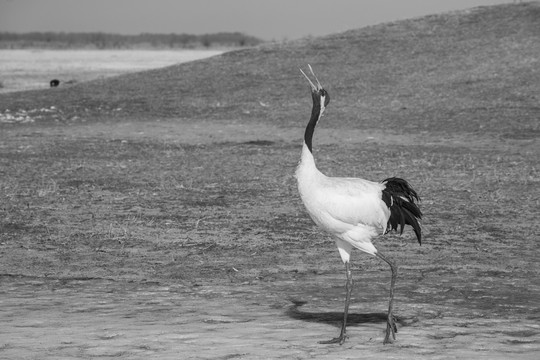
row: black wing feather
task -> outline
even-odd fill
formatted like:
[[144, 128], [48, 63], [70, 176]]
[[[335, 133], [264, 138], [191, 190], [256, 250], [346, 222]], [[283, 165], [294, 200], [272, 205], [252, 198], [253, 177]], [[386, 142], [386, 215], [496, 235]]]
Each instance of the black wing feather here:
[[420, 244], [421, 244], [421, 227], [419, 221], [422, 217], [422, 213], [416, 203], [420, 198], [415, 190], [410, 186], [406, 180], [399, 178], [394, 177], [386, 179], [382, 182], [386, 187], [382, 192], [382, 199], [390, 210], [390, 217], [387, 226], [388, 230], [398, 230], [398, 224], [400, 228], [400, 234], [402, 234], [405, 225], [410, 225], [413, 229]]

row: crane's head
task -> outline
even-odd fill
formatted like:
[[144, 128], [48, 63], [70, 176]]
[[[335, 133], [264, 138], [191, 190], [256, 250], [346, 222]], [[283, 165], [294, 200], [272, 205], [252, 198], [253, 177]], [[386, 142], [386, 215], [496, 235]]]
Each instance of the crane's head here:
[[309, 82], [311, 89], [314, 106], [316, 105], [320, 106], [320, 114], [321, 116], [330, 100], [330, 97], [328, 93], [322, 86], [313, 71], [312, 67], [308, 64], [309, 69], [315, 80], [316, 84], [300, 69], [301, 72]]

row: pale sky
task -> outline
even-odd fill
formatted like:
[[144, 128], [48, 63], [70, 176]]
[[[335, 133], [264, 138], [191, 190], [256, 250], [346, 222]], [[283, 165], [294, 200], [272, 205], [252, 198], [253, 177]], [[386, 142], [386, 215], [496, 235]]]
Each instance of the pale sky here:
[[512, 2], [499, 0], [0, 0], [0, 32], [28, 32], [35, 31], [74, 32], [104, 32], [125, 34], [154, 33], [181, 33], [200, 34], [220, 32], [241, 32], [267, 40], [289, 40], [309, 36], [319, 36], [386, 22], [454, 10]]

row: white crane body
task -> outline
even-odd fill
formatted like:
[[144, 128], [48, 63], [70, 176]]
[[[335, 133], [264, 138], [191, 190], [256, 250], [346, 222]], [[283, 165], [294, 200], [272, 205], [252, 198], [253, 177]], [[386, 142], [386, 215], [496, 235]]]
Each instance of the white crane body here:
[[[382, 199], [382, 190], [386, 187], [380, 183], [357, 178], [328, 177], [317, 169], [312, 155], [304, 144], [301, 161], [296, 171], [299, 192], [308, 213], [313, 220], [318, 226], [336, 237], [341, 242], [336, 240], [343, 262], [349, 261], [351, 246], [371, 255], [375, 255], [377, 251], [371, 242], [372, 237], [385, 233], [390, 215], [390, 211]], [[350, 246], [344, 245], [343, 242], [349, 244]]]

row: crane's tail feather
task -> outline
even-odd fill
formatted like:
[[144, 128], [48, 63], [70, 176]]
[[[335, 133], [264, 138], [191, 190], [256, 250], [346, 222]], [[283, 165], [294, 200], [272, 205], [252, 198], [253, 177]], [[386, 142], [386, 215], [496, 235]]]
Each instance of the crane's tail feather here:
[[419, 221], [422, 217], [422, 213], [416, 203], [420, 198], [415, 190], [410, 186], [406, 180], [399, 178], [394, 177], [386, 179], [382, 182], [386, 187], [382, 192], [382, 199], [390, 210], [390, 217], [387, 226], [388, 230], [398, 230], [398, 225], [400, 228], [400, 234], [402, 234], [405, 225], [410, 225], [413, 229], [420, 244], [421, 244], [421, 226]]

